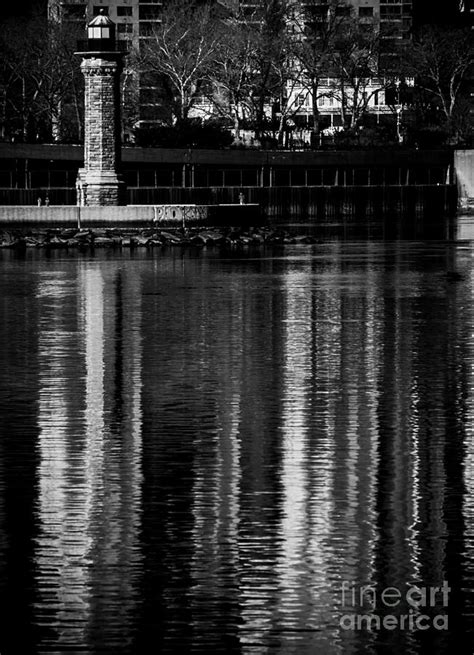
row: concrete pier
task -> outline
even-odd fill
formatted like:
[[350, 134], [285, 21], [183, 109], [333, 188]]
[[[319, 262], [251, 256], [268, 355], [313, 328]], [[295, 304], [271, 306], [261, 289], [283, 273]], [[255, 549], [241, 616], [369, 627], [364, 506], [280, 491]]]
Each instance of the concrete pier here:
[[77, 206], [0, 206], [0, 227], [15, 226], [65, 227], [70, 226], [83, 227], [104, 226], [108, 227], [143, 226], [157, 226], [172, 225], [176, 226], [193, 225], [257, 225], [261, 223], [260, 205], [256, 204], [238, 205], [210, 205], [182, 204], [180, 205], [143, 205], [87, 207]]

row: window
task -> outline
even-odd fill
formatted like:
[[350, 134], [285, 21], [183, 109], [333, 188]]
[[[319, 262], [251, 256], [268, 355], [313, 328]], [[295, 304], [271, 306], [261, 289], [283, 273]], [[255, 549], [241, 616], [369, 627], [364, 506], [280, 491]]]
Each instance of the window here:
[[336, 7], [336, 16], [350, 16], [351, 12], [351, 7], [347, 6], [342, 6], [340, 7]]
[[133, 32], [133, 25], [130, 23], [121, 23], [117, 24], [117, 30], [118, 34], [132, 34]]
[[154, 32], [157, 28], [159, 26], [159, 22], [140, 22], [139, 29], [139, 33], [141, 37], [143, 37], [152, 36]]
[[96, 16], [100, 14], [102, 12], [106, 15], [110, 14], [109, 13], [109, 7], [107, 6], [99, 6], [95, 5], [93, 8], [93, 15]]
[[401, 5], [399, 6], [381, 6], [380, 10], [380, 14], [382, 18], [388, 16], [392, 17], [401, 16], [401, 12], [402, 8]]
[[63, 19], [85, 19], [85, 5], [67, 5], [63, 7]]
[[373, 17], [373, 7], [360, 7], [359, 10], [359, 17], [362, 18], [369, 18]]
[[117, 9], [117, 16], [119, 17], [123, 17], [127, 16], [131, 17], [133, 13], [133, 8], [130, 6], [118, 6]]
[[158, 18], [161, 14], [161, 6], [140, 6], [139, 11], [139, 19], [141, 20], [154, 19]]

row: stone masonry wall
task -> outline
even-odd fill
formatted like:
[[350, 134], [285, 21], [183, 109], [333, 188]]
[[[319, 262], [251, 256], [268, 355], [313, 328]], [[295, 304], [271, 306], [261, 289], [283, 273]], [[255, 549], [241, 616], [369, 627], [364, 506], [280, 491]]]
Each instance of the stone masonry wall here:
[[85, 154], [84, 169], [89, 170], [101, 170], [116, 171], [119, 161], [119, 153], [118, 114], [120, 106], [119, 97], [119, 87], [120, 65], [118, 61], [111, 61], [100, 58], [93, 57], [84, 59], [81, 67], [85, 78]]
[[84, 168], [80, 170], [78, 177], [79, 204], [93, 206], [116, 205], [125, 203], [124, 185], [117, 173], [120, 163], [121, 146], [120, 139], [120, 75], [122, 67], [121, 54], [117, 52], [103, 53], [92, 53], [84, 53], [81, 68], [85, 78], [85, 129]]

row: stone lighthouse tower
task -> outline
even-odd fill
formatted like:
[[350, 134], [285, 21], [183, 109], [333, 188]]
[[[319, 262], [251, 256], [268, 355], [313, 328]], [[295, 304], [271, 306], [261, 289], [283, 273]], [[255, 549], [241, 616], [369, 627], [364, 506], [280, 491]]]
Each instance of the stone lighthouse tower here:
[[125, 186], [119, 175], [121, 152], [120, 99], [120, 77], [122, 70], [124, 53], [117, 50], [115, 36], [115, 25], [105, 14], [99, 14], [87, 26], [88, 37], [86, 46], [83, 51], [77, 53], [82, 57], [81, 69], [85, 78], [84, 168], [79, 170], [77, 181], [77, 204], [84, 206], [118, 205], [125, 204]]

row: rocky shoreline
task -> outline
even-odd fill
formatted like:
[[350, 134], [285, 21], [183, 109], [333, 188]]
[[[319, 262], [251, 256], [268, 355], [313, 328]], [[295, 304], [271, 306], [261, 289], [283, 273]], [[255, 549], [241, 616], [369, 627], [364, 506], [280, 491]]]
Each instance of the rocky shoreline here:
[[76, 249], [107, 248], [112, 249], [131, 248], [149, 248], [173, 246], [188, 246], [197, 247], [212, 246], [224, 248], [235, 248], [249, 246], [320, 243], [315, 236], [293, 234], [286, 230], [271, 228], [253, 228], [245, 229], [228, 227], [204, 229], [200, 228], [169, 228], [165, 230], [154, 228], [123, 228], [57, 229], [49, 229], [29, 231], [12, 230], [0, 232], [0, 248], [23, 250], [30, 248], [61, 249]]

